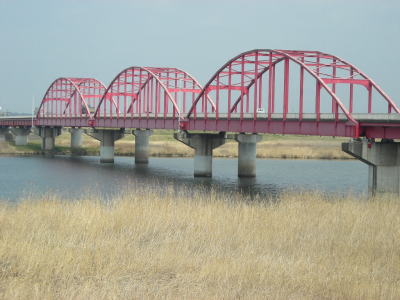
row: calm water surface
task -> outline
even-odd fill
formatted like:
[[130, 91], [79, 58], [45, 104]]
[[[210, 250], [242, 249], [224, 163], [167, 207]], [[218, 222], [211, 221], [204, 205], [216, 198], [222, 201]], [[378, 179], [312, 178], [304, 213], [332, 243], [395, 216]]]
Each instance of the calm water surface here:
[[237, 174], [237, 159], [213, 159], [213, 179], [193, 178], [193, 158], [151, 158], [149, 166], [135, 166], [133, 157], [117, 157], [114, 165], [99, 164], [99, 157], [85, 157], [73, 158], [65, 156], [58, 156], [51, 158], [34, 156], [36, 157], [0, 157], [0, 200], [17, 201], [28, 194], [39, 195], [54, 191], [67, 199], [72, 199], [86, 193], [95, 191], [105, 199], [118, 193], [122, 190], [133, 189], [140, 185], [156, 189], [163, 190], [167, 187], [179, 188], [184, 187], [192, 191], [201, 190], [221, 190], [226, 192], [237, 191], [253, 195], [257, 194], [263, 197], [273, 196], [286, 189], [318, 190], [326, 192], [351, 193], [365, 195], [367, 188], [367, 166], [357, 161], [319, 160], [257, 160], [257, 177], [253, 179], [238, 179]]

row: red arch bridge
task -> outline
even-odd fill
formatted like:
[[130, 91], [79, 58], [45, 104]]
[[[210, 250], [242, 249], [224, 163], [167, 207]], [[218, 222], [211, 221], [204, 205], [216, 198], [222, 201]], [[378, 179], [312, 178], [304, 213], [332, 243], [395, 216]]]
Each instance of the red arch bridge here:
[[399, 144], [393, 140], [400, 138], [400, 109], [390, 97], [367, 75], [350, 63], [336, 56], [316, 51], [305, 51], [258, 49], [242, 53], [222, 65], [204, 86], [188, 73], [176, 68], [148, 67], [130, 67], [120, 72], [108, 86], [93, 78], [57, 78], [45, 92], [36, 116], [24, 118], [7, 116], [0, 118], [0, 136], [11, 129], [15, 136], [16, 144], [25, 144], [32, 126], [37, 127], [36, 133], [42, 137], [42, 150], [53, 151], [56, 136], [60, 134], [62, 127], [70, 127], [72, 148], [80, 147], [82, 130], [101, 141], [100, 162], [114, 162], [114, 141], [122, 137], [127, 129], [132, 129], [135, 136], [135, 163], [148, 163], [148, 141], [153, 129], [175, 130], [175, 138], [195, 149], [194, 176], [211, 176], [212, 166], [212, 150], [225, 143], [226, 138], [235, 138], [239, 146], [238, 170], [239, 176], [255, 176], [256, 145], [262, 133], [350, 137], [350, 141], [342, 145], [343, 150], [369, 165], [369, 192], [374, 193], [389, 192], [399, 194], [400, 172], [400, 157]]

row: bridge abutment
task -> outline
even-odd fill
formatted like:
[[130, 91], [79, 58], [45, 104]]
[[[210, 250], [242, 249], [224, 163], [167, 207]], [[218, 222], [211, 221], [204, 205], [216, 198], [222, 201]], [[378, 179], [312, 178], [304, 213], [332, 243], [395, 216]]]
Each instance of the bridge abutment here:
[[70, 129], [71, 137], [71, 149], [72, 151], [80, 149], [82, 146], [82, 134], [83, 130], [80, 128], [72, 128]]
[[124, 131], [123, 129], [115, 130], [101, 129], [96, 129], [92, 132], [88, 134], [96, 139], [100, 141], [100, 162], [103, 163], [114, 163], [114, 149], [115, 141], [122, 138], [124, 135]]
[[225, 133], [216, 134], [202, 133], [194, 133], [180, 132], [174, 134], [174, 138], [195, 150], [194, 165], [194, 177], [212, 177], [212, 155], [213, 149], [225, 144]]
[[133, 135], [135, 136], [135, 163], [138, 164], [148, 164], [149, 160], [149, 137], [152, 135], [153, 131], [148, 129], [144, 130], [143, 130], [138, 129], [133, 131]]
[[353, 140], [347, 143], [342, 143], [342, 150], [365, 163], [369, 165], [368, 184], [368, 191], [370, 196], [385, 194], [389, 194], [400, 195], [400, 143], [389, 140], [383, 140], [380, 142], [376, 142], [365, 139], [360, 140]]
[[257, 134], [236, 134], [235, 139], [238, 143], [238, 177], [256, 177], [256, 144], [261, 140], [261, 136]]
[[31, 130], [31, 128], [29, 127], [12, 127], [11, 130], [12, 133], [15, 137], [15, 145], [18, 146], [23, 146], [27, 145], [28, 141], [28, 135], [30, 134]]
[[61, 127], [39, 127], [39, 135], [42, 139], [41, 149], [45, 152], [53, 152], [55, 147], [55, 138], [61, 134]]

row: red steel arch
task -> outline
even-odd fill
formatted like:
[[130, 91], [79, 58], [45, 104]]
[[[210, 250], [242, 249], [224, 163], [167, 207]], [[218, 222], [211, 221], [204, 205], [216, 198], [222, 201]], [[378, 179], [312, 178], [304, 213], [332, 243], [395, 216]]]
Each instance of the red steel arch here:
[[71, 78], [61, 77], [54, 81], [47, 90], [42, 100], [37, 113], [37, 120], [53, 118], [63, 119], [67, 118], [76, 119], [91, 119], [94, 111], [97, 107], [100, 99], [104, 93], [105, 87], [103, 83], [93, 78]]
[[[180, 121], [182, 114], [187, 112], [187, 108], [191, 106], [196, 98], [197, 94], [201, 92], [202, 87], [196, 79], [186, 72], [176, 68], [146, 67], [133, 66], [125, 69], [118, 74], [107, 88], [95, 112], [94, 116], [97, 125], [99, 120], [104, 120], [108, 118], [120, 120], [133, 119], [171, 119]], [[116, 106], [107, 106], [105, 101], [103, 101], [114, 97]], [[209, 97], [207, 100], [215, 110], [215, 105]]]
[[35, 122], [40, 126], [84, 126], [114, 128], [180, 129], [199, 131], [269, 133], [356, 137], [363, 136], [370, 138], [399, 138], [400, 111], [392, 99], [370, 78], [353, 65], [335, 56], [317, 51], [257, 49], [242, 53], [227, 62], [212, 77], [204, 88], [189, 74], [177, 68], [131, 67], [120, 72], [106, 89], [99, 80], [88, 78], [58, 78], [47, 90], [39, 108]]
[[[271, 121], [278, 118], [285, 122], [281, 126], [282, 132], [276, 129], [276, 133], [285, 133], [286, 121], [293, 120], [302, 121], [307, 118], [314, 118], [315, 129], [305, 126], [296, 133], [301, 134], [314, 134], [323, 133], [324, 129], [319, 128], [320, 123], [325, 122], [323, 126], [327, 127], [326, 118], [333, 121], [328, 127], [331, 127], [332, 135], [359, 136], [359, 123], [354, 116], [355, 86], [362, 86], [366, 88], [366, 113], [373, 113], [373, 91], [388, 104], [388, 112], [394, 111], [400, 113], [399, 109], [395, 104], [374, 81], [354, 66], [335, 56], [316, 51], [277, 50], [265, 49], [257, 49], [242, 53], [227, 62], [215, 73], [198, 96], [187, 114], [188, 120], [204, 119], [204, 125], [208, 120], [215, 123], [222, 119], [226, 119], [228, 124], [237, 119], [241, 121], [251, 118], [254, 126], [226, 126], [227, 130], [256, 132], [256, 127], [263, 132], [272, 132], [261, 127], [259, 120]], [[309, 103], [309, 98], [305, 99], [305, 86], [306, 75], [313, 79], [314, 93], [313, 111], [305, 111], [305, 104]], [[290, 95], [293, 89], [290, 85], [290, 71], [293, 64], [299, 69], [295, 84], [297, 88], [297, 98]], [[207, 106], [207, 102], [203, 99], [210, 96], [215, 99], [216, 107], [215, 115]], [[329, 111], [322, 111], [321, 101], [326, 101], [327, 95], [331, 102]], [[279, 64], [283, 66], [281, 82], [277, 83], [277, 69]], [[337, 91], [344, 86], [348, 87], [347, 99]], [[282, 107], [277, 115], [277, 97], [282, 98]], [[295, 98], [297, 105], [289, 106], [289, 98]], [[321, 91], [325, 91], [326, 97], [322, 99]], [[264, 126], [271, 126], [267, 121]], [[361, 100], [357, 93], [357, 101]]]

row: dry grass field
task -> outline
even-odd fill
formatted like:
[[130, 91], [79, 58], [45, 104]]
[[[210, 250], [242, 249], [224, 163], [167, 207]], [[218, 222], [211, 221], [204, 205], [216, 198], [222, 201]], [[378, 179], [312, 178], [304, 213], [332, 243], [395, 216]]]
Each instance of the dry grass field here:
[[[0, 141], [0, 155], [27, 155], [39, 153], [39, 145], [36, 147], [36, 145], [31, 145], [27, 146], [19, 147], [14, 146], [13, 144], [8, 142]], [[35, 148], [38, 148], [37, 151]]]
[[299, 193], [282, 195], [276, 202], [247, 201], [239, 195], [196, 193], [189, 199], [178, 196], [168, 189], [162, 197], [149, 190], [134, 189], [119, 196], [107, 204], [97, 201], [95, 196], [87, 196], [75, 201], [63, 201], [52, 195], [45, 195], [38, 199], [27, 199], [16, 205], [1, 204], [0, 209], [0, 299], [7, 299], [270, 299], [400, 299], [400, 200], [387, 198], [368, 200], [362, 200], [351, 197], [329, 197], [318, 194]]
[[[296, 159], [351, 159], [353, 158], [341, 151], [341, 143], [348, 140], [344, 138], [314, 137], [294, 136], [264, 135], [262, 141], [257, 144], [257, 158]], [[155, 131], [154, 135], [150, 137], [150, 148], [151, 156], [162, 157], [190, 157], [194, 155], [194, 150], [179, 142], [173, 139], [172, 135], [172, 131]], [[0, 145], [0, 154], [34, 154], [40, 152], [40, 140], [37, 138], [31, 140], [30, 144], [25, 147], [18, 147], [8, 144], [6, 146]], [[127, 133], [123, 139], [116, 141], [115, 146], [115, 151], [116, 155], [134, 155], [134, 136]], [[237, 157], [238, 146], [236, 141], [228, 140], [226, 144], [214, 150], [214, 157]], [[86, 135], [83, 135], [83, 150], [82, 154], [93, 155], [98, 155], [100, 142]], [[57, 151], [61, 154], [68, 154], [70, 151], [70, 133], [64, 133], [56, 139]]]

